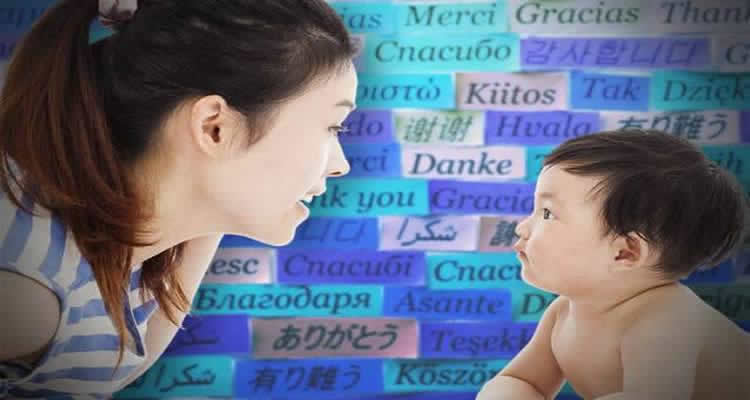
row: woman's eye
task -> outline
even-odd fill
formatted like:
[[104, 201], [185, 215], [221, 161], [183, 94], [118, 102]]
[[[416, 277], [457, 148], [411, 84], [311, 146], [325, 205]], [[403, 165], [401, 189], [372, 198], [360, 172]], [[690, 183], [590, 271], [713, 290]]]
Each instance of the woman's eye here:
[[545, 219], [549, 219], [551, 216], [551, 211], [549, 209], [545, 208], [543, 210], [543, 218]]
[[343, 133], [345, 133], [349, 131], [349, 129], [348, 127], [339, 125], [340, 126], [333, 126], [329, 128], [329, 131], [333, 133], [337, 136]]

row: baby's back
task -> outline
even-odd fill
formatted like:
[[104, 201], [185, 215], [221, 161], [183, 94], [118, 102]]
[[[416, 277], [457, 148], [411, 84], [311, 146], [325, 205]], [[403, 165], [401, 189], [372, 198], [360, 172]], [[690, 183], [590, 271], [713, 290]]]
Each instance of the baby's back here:
[[696, 373], [695, 392], [694, 400], [713, 399], [750, 399], [750, 335], [707, 304], [702, 303], [697, 306], [705, 309], [701, 314], [705, 319], [706, 337], [699, 359]]
[[739, 400], [750, 399], [750, 374], [747, 369], [750, 364], [750, 335], [717, 310], [706, 303], [690, 289], [682, 285], [674, 287], [667, 288], [661, 293], [656, 292], [652, 298], [646, 300], [643, 305], [648, 307], [649, 300], [656, 302], [664, 302], [666, 307], [662, 308], [663, 318], [663, 333], [668, 333], [676, 338], [686, 335], [698, 334], [700, 346], [694, 382], [678, 382], [674, 384], [693, 384], [693, 400], [712, 400], [716, 399]]
[[[622, 357], [633, 358], [631, 354], [623, 354], [622, 344], [626, 341], [632, 342], [629, 352], [638, 352], [638, 341], [650, 338], [668, 338], [673, 345], [658, 349], [661, 354], [638, 354], [637, 357], [661, 357], [647, 367], [655, 367], [653, 371], [635, 371], [637, 375], [645, 374], [649, 378], [642, 384], [663, 388], [675, 385], [693, 385], [693, 396], [689, 400], [750, 400], [750, 335], [695, 294], [690, 288], [678, 284], [656, 288], [633, 298], [599, 321], [578, 321], [570, 316], [567, 306], [563, 307], [552, 335], [552, 348], [565, 377], [584, 399], [594, 398], [628, 389], [623, 386], [625, 375], [633, 375], [626, 365], [622, 365]], [[663, 382], [668, 377], [659, 377], [663, 371], [654, 366], [666, 363], [671, 367], [684, 371], [689, 370], [691, 362], [695, 367], [695, 377], [681, 378], [676, 382]], [[647, 332], [639, 327], [639, 340], [628, 336], [636, 326], [648, 326]], [[688, 348], [697, 351], [692, 355]], [[648, 390], [642, 387], [629, 389]], [[596, 332], [590, 335], [585, 332]]]

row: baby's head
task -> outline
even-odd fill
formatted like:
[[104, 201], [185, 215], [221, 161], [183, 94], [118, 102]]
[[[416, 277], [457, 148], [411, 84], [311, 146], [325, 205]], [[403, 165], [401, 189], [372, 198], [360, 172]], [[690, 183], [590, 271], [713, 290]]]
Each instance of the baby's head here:
[[[552, 291], [564, 291], [567, 286], [558, 276], [588, 281], [590, 285], [604, 282], [608, 276], [596, 274], [591, 268], [614, 267], [647, 267], [649, 272], [662, 278], [678, 280], [700, 267], [716, 265], [728, 257], [741, 243], [744, 231], [747, 205], [745, 195], [733, 175], [709, 160], [699, 148], [685, 140], [662, 132], [637, 130], [596, 133], [566, 141], [545, 157], [542, 171], [537, 182], [534, 213], [519, 225], [517, 250], [524, 265], [524, 276], [527, 281]], [[554, 273], [556, 268], [565, 268], [566, 274]]]

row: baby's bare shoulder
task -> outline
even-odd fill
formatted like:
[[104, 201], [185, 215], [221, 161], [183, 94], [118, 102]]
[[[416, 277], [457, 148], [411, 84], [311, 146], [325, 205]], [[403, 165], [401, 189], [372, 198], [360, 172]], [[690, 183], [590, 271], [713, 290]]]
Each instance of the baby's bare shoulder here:
[[[654, 393], [671, 393], [674, 397], [682, 399], [749, 398], [745, 395], [738, 397], [736, 393], [745, 393], [746, 388], [732, 387], [721, 393], [715, 391], [719, 382], [737, 382], [741, 380], [739, 374], [746, 369], [738, 367], [746, 362], [750, 348], [748, 337], [737, 325], [706, 303], [689, 288], [681, 285], [671, 285], [641, 294], [625, 307], [622, 316], [626, 321], [621, 339], [621, 355], [624, 374], [623, 392], [638, 391], [647, 388]], [[669, 382], [692, 382], [692, 384], [670, 385]]]
[[629, 322], [625, 328], [625, 333], [632, 332], [648, 333], [650, 330], [663, 335], [672, 334], [684, 337], [692, 335], [698, 337], [705, 333], [707, 329], [719, 322], [723, 316], [704, 302], [689, 288], [680, 284], [675, 284], [654, 289], [640, 295], [633, 299], [627, 313], [627, 318]]
[[733, 322], [699, 297], [691, 288], [678, 284], [658, 289], [651, 293], [645, 294], [638, 299], [634, 299], [638, 304], [632, 307], [629, 317], [629, 321], [624, 330], [625, 337], [630, 333], [649, 334], [671, 336], [678, 340], [689, 340], [694, 344], [715, 346], [719, 344], [714, 342], [725, 342], [722, 338], [740, 333], [739, 327]]

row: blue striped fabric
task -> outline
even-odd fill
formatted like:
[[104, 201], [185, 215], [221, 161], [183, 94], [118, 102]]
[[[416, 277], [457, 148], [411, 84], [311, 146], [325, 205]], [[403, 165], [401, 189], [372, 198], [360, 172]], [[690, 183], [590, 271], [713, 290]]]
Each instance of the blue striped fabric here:
[[[108, 398], [146, 358], [144, 343], [147, 322], [158, 306], [152, 298], [141, 300], [139, 285], [140, 265], [133, 268], [123, 311], [130, 337], [126, 339], [126, 348], [120, 368], [114, 371], [118, 356], [119, 338], [107, 313], [90, 265], [82, 256], [71, 235], [59, 221], [40, 207], [34, 208], [36, 215], [31, 215], [18, 208], [4, 195], [0, 195], [0, 268], [27, 276], [41, 283], [55, 293], [61, 304], [61, 319], [51, 345], [37, 364], [29, 365], [19, 362], [0, 362], [0, 398], [95, 399]], [[31, 204], [28, 198], [23, 198], [25, 204]]]

